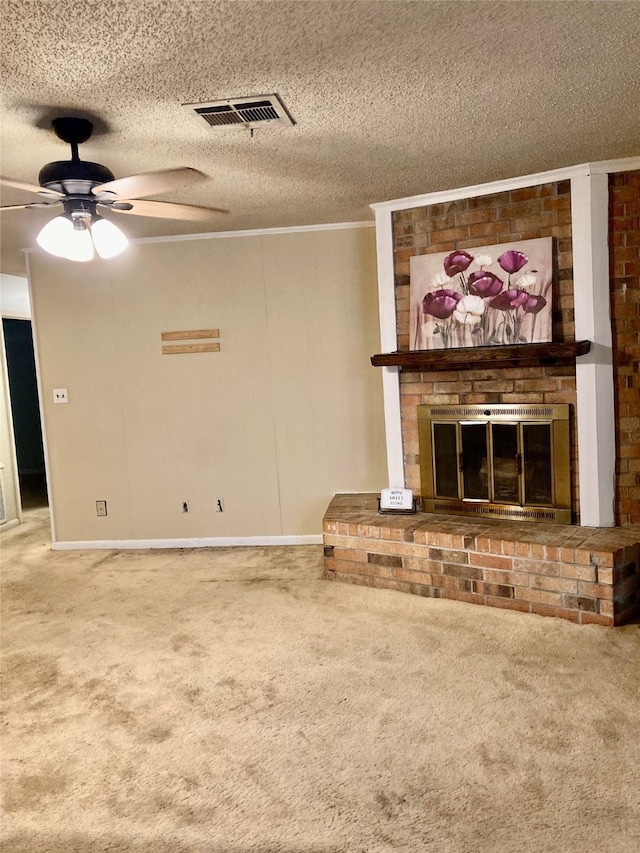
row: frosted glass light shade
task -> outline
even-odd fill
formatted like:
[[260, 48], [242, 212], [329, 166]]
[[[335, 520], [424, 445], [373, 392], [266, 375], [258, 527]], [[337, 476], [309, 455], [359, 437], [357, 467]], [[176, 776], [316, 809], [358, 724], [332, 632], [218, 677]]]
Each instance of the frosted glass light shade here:
[[111, 222], [101, 217], [96, 217], [91, 227], [91, 233], [96, 250], [99, 256], [104, 259], [112, 258], [122, 252], [127, 248], [129, 241], [122, 231], [115, 225]]
[[73, 238], [74, 229], [73, 224], [69, 218], [65, 216], [58, 216], [47, 223], [39, 233], [36, 239], [38, 245], [50, 254], [60, 257], [66, 257], [66, 247]]
[[66, 216], [58, 216], [45, 225], [36, 238], [37, 243], [48, 253], [74, 261], [90, 261], [94, 255], [93, 244], [89, 230], [85, 226], [79, 229], [75, 227], [73, 222]]

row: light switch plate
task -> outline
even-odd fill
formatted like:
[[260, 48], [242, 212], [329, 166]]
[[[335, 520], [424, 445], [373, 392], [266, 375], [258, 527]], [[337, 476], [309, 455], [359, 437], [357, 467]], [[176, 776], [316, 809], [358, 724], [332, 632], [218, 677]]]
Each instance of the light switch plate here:
[[61, 388], [57, 389], [53, 389], [53, 396], [55, 404], [64, 404], [68, 403], [68, 393], [66, 388]]

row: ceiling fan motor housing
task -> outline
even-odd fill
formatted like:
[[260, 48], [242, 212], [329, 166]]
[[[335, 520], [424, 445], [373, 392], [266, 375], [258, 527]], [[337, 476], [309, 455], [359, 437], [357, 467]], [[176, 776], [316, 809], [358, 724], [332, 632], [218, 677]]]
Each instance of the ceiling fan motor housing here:
[[64, 161], [55, 161], [45, 165], [40, 171], [38, 179], [40, 186], [68, 194], [87, 194], [94, 187], [114, 180], [114, 175], [108, 168], [102, 165], [88, 161], [74, 160], [66, 160]]

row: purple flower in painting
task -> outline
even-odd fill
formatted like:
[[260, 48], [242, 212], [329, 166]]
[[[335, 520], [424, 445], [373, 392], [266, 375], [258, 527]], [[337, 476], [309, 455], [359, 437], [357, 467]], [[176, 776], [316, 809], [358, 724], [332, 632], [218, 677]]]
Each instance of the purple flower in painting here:
[[444, 259], [443, 264], [444, 269], [448, 276], [452, 277], [459, 273], [466, 271], [473, 261], [473, 256], [462, 250], [458, 250], [451, 253]]
[[498, 264], [509, 274], [517, 273], [528, 261], [528, 257], [521, 252], [516, 250], [508, 250], [501, 255], [498, 259]]
[[503, 282], [493, 273], [481, 269], [470, 274], [468, 279], [469, 293], [478, 296], [485, 298], [495, 296], [500, 293], [503, 287]]
[[426, 294], [423, 300], [423, 313], [428, 314], [442, 320], [447, 319], [451, 316], [457, 305], [458, 301], [462, 298], [462, 294], [448, 289], [442, 289]]
[[545, 298], [541, 296], [530, 295], [524, 305], [524, 313], [537, 314], [546, 306], [547, 302]]
[[508, 289], [500, 293], [489, 303], [489, 307], [504, 311], [512, 310], [517, 308], [526, 304], [531, 297], [525, 291], [518, 289]]

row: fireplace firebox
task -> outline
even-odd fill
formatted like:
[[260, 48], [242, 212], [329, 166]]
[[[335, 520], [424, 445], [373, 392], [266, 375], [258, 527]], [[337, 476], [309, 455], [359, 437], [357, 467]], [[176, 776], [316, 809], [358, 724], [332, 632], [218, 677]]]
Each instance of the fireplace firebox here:
[[423, 511], [429, 512], [539, 522], [571, 523], [569, 405], [497, 405], [418, 405], [419, 447]]

